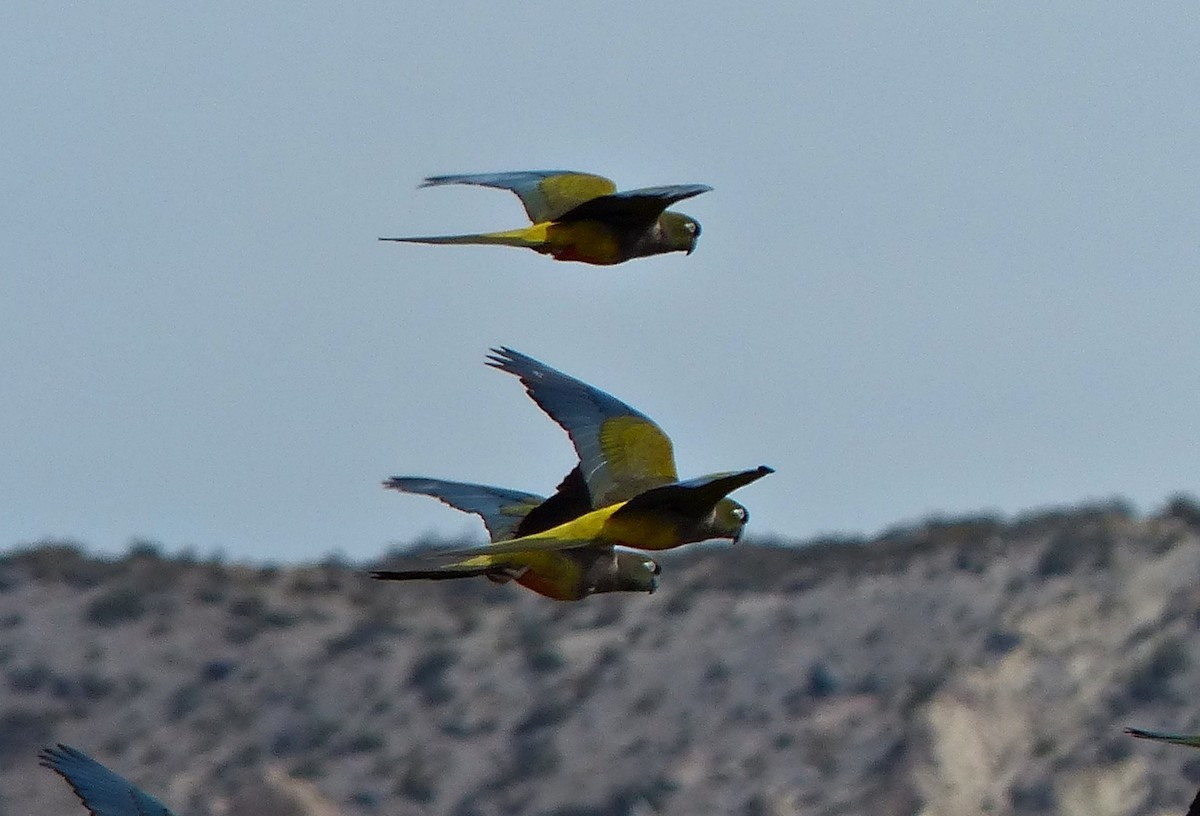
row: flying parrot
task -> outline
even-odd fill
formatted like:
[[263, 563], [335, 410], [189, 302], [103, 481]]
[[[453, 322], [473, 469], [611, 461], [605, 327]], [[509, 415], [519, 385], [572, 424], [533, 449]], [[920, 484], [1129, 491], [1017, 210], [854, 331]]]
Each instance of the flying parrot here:
[[[537, 593], [556, 600], [576, 601], [597, 593], [624, 591], [654, 592], [658, 585], [659, 565], [641, 554], [606, 546], [590, 546], [558, 551], [538, 551], [477, 555], [441, 566], [406, 570], [383, 570], [372, 572], [372, 577], [383, 580], [440, 580], [482, 576], [501, 584], [511, 580]], [[397, 491], [430, 496], [454, 508], [481, 516], [492, 542], [534, 533], [580, 516], [592, 509], [586, 486], [576, 466], [548, 500], [536, 495], [491, 486], [412, 477], [393, 477], [382, 484]]]
[[[1192, 747], [1200, 747], [1200, 735], [1191, 735], [1157, 732], [1134, 728], [1126, 728], [1125, 733], [1138, 738], [1160, 741]], [[1185, 816], [1200, 816], [1200, 790], [1193, 799]]]
[[515, 552], [558, 551], [586, 545], [615, 545], [644, 550], [661, 550], [714, 538], [740, 539], [748, 519], [747, 509], [726, 495], [774, 471], [764, 466], [749, 470], [714, 474], [679, 482], [670, 439], [652, 420], [616, 398], [510, 348], [493, 349], [488, 364], [519, 377], [532, 399], [567, 432], [581, 461], [579, 467], [595, 510], [540, 532], [522, 533], [480, 548], [448, 552], [444, 555], [498, 555]]
[[92, 816], [173, 816], [172, 812], [158, 800], [80, 751], [60, 743], [57, 747], [45, 748], [39, 753], [40, 764], [62, 776]]
[[456, 184], [476, 185], [509, 190], [518, 195], [532, 223], [529, 227], [497, 232], [465, 235], [387, 238], [379, 240], [431, 244], [494, 244], [528, 248], [561, 261], [576, 261], [599, 265], [617, 264], [634, 258], [679, 251], [692, 254], [701, 231], [698, 220], [666, 209], [673, 204], [712, 189], [700, 184], [661, 186], [618, 192], [613, 181], [597, 175], [570, 171], [519, 171], [498, 173], [436, 176], [424, 179], [422, 187]]

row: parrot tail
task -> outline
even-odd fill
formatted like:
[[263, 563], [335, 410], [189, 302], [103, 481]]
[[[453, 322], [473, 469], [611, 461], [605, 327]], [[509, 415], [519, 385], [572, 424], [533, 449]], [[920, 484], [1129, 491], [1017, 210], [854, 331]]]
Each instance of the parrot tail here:
[[479, 245], [499, 245], [537, 249], [545, 245], [545, 229], [539, 230], [535, 228], [525, 228], [491, 233], [439, 236], [400, 237], [396, 238], [379, 238], [383, 241], [402, 242], [441, 245], [456, 244]]
[[1194, 747], [1200, 747], [1200, 735], [1176, 734], [1172, 733], [1158, 732], [1135, 728], [1126, 728], [1125, 733], [1134, 737], [1167, 742], [1182, 745]]
[[414, 580], [444, 580], [483, 576], [491, 577], [492, 573], [502, 572], [495, 567], [479, 567], [460, 569], [451, 568], [420, 570], [409, 570], [397, 571], [387, 570], [371, 571], [371, 577], [378, 580], [393, 580], [397, 581]]
[[506, 580], [512, 577], [511, 568], [502, 561], [486, 553], [438, 567], [406, 570], [382, 570], [372, 571], [371, 576], [379, 580], [445, 580], [483, 576], [493, 580]]

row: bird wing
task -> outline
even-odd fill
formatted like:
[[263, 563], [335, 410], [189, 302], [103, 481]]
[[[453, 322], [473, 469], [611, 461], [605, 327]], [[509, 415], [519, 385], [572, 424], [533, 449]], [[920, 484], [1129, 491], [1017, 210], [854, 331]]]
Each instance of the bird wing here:
[[772, 468], [761, 466], [750, 470], [716, 473], [654, 488], [632, 498], [613, 514], [614, 521], [648, 512], [677, 514], [697, 519], [709, 513], [720, 500], [733, 491], [774, 472]]
[[543, 497], [533, 494], [491, 486], [415, 477], [393, 477], [383, 482], [383, 487], [401, 492], [430, 496], [458, 510], [477, 515], [481, 517], [492, 541], [508, 539], [516, 536], [527, 515], [545, 501]]
[[521, 521], [514, 532], [512, 537], [531, 535], [561, 525], [587, 513], [593, 509], [589, 492], [579, 466], [577, 464], [560, 483], [554, 494], [529, 512]]
[[82, 752], [63, 744], [59, 744], [55, 747], [45, 748], [39, 754], [40, 764], [61, 775], [92, 816], [173, 816], [172, 812], [163, 804], [124, 778], [110, 770]]
[[676, 482], [677, 474], [671, 441], [653, 421], [625, 403], [606, 393], [514, 350], [502, 347], [492, 351], [487, 364], [518, 377], [535, 403], [567, 432], [580, 458], [580, 468], [590, 494], [592, 507], [598, 508], [624, 501], [651, 488]]
[[435, 176], [426, 178], [421, 187], [455, 184], [476, 185], [508, 190], [519, 197], [531, 221], [537, 223], [556, 220], [563, 214], [592, 199], [614, 193], [617, 186], [609, 179], [597, 175], [572, 171], [544, 170]]
[[653, 187], [612, 193], [592, 198], [561, 214], [556, 220], [562, 222], [587, 220], [648, 225], [657, 219], [666, 208], [677, 202], [711, 190], [707, 185], [691, 184]]

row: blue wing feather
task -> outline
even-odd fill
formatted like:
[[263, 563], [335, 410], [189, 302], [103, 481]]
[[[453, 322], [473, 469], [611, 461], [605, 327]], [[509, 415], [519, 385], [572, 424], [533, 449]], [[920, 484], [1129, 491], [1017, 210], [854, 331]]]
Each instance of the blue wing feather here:
[[640, 412], [611, 395], [510, 348], [501, 347], [492, 349], [488, 359], [488, 365], [518, 377], [529, 395], [540, 408], [567, 432], [580, 459], [580, 467], [592, 498], [592, 506], [599, 507], [627, 499], [651, 486], [647, 484], [618, 484], [602, 448], [601, 432], [605, 421], [620, 417], [633, 417], [653, 428], [670, 444], [665, 434], [654, 422]]
[[60, 744], [55, 747], [43, 749], [39, 756], [41, 764], [62, 776], [92, 816], [173, 816], [172, 812], [158, 800], [82, 752], [67, 745]]
[[528, 513], [543, 502], [544, 498], [535, 494], [484, 485], [415, 477], [392, 477], [383, 483], [384, 487], [402, 492], [430, 496], [458, 510], [477, 515], [482, 519], [492, 541], [513, 537], [517, 528]]
[[[575, 207], [588, 198], [616, 188], [610, 180], [593, 174], [564, 170], [535, 170], [472, 174], [441, 175], [426, 178], [420, 187], [462, 184], [481, 186], [511, 191], [519, 197], [531, 221], [535, 223], [552, 220]], [[559, 178], [561, 182], [575, 182], [575, 191], [562, 195], [566, 191], [549, 189], [555, 185], [543, 185], [546, 180]], [[578, 196], [580, 183], [586, 192]]]

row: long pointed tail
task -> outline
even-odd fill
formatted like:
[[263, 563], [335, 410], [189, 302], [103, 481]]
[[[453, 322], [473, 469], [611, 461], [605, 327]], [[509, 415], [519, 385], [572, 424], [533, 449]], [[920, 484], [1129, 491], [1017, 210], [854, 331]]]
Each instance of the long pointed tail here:
[[412, 580], [445, 580], [483, 576], [503, 572], [495, 567], [457, 568], [449, 568], [422, 570], [381, 570], [370, 572], [373, 579], [401, 581]]
[[1158, 732], [1135, 728], [1125, 728], [1125, 734], [1139, 738], [1153, 740], [1194, 747], [1200, 747], [1200, 735], [1179, 734], [1164, 732]]
[[499, 245], [537, 249], [545, 244], [544, 235], [538, 235], [534, 229], [522, 228], [516, 230], [488, 233], [441, 236], [427, 236], [380, 238], [381, 241], [400, 242], [441, 245]]

